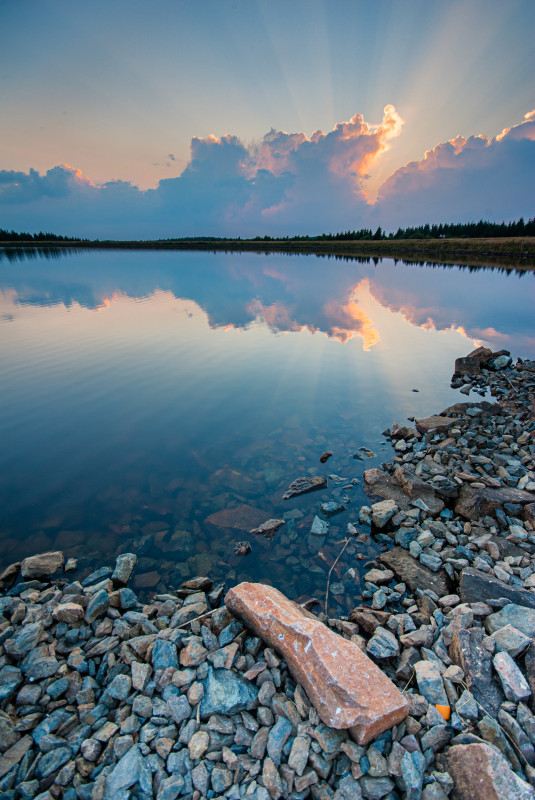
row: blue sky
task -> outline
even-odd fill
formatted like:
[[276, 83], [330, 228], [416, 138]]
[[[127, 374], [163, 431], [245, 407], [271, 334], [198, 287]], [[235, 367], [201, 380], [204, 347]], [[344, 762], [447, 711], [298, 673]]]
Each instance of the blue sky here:
[[[534, 3], [530, 0], [465, 0], [440, 3], [420, 0], [315, 0], [153, 1], [2, 0], [0, 40], [0, 227], [43, 228], [80, 235], [132, 236], [314, 232], [380, 224], [387, 228], [456, 217], [505, 219], [533, 215], [534, 123], [524, 116], [535, 108]], [[292, 139], [278, 136], [270, 131], [300, 134]], [[348, 129], [339, 126], [361, 115]], [[497, 139], [504, 129], [515, 131]]]

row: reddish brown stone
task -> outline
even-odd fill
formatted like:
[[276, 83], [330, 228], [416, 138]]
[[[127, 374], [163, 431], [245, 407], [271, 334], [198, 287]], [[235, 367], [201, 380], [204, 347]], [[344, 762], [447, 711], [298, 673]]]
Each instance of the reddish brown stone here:
[[454, 781], [454, 797], [458, 800], [475, 800], [479, 798], [490, 800], [533, 800], [533, 789], [514, 773], [505, 757], [495, 747], [482, 743], [472, 743], [467, 745], [454, 745], [448, 752], [448, 763], [449, 771]]
[[265, 521], [266, 513], [261, 510], [245, 504], [233, 508], [225, 509], [214, 513], [206, 518], [206, 522], [219, 528], [227, 528], [249, 532], [250, 530], [259, 526]]
[[320, 457], [320, 462], [325, 464], [327, 460], [333, 455], [333, 451], [325, 451]]
[[134, 577], [134, 584], [136, 588], [152, 588], [157, 585], [160, 579], [160, 574], [156, 571], [147, 572], [139, 574]]
[[228, 591], [225, 601], [228, 609], [265, 641], [281, 652], [293, 677], [306, 691], [324, 723], [334, 728], [348, 728], [358, 743], [365, 744], [406, 717], [408, 712], [407, 702], [391, 681], [354, 643], [344, 639], [273, 587], [251, 583], [242, 583]]

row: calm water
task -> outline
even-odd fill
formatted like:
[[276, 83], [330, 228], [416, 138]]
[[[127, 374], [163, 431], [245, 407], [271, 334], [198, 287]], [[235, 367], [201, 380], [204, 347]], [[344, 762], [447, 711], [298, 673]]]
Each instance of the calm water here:
[[[384, 260], [378, 265], [304, 256], [91, 250], [48, 258], [0, 259], [0, 562], [2, 567], [31, 553], [59, 548], [78, 559], [82, 574], [127, 550], [139, 553], [136, 589], [164, 591], [195, 575], [209, 574], [217, 580], [269, 580], [293, 597], [323, 597], [329, 568], [340, 551], [347, 523], [356, 521], [360, 505], [366, 501], [360, 485], [343, 490], [367, 468], [390, 458], [392, 452], [380, 435], [393, 421], [440, 411], [459, 396], [449, 385], [455, 359], [481, 342], [534, 358], [534, 275], [411, 266]], [[330, 611], [343, 611], [355, 604], [364, 567], [379, 549], [369, 538], [348, 548], [333, 571]], [[282, 502], [282, 493], [297, 476], [316, 474], [335, 475], [327, 490]], [[346, 496], [347, 511], [333, 518], [326, 538], [308, 536], [321, 501]], [[264, 520], [286, 514], [287, 521], [271, 542], [247, 532]], [[238, 541], [249, 541], [253, 551], [243, 558], [232, 554]], [[325, 449], [335, 453], [325, 466], [318, 461]]]

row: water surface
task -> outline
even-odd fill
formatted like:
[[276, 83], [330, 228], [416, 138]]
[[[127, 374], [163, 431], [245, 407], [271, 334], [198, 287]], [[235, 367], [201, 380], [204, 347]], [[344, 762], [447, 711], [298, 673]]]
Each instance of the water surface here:
[[[0, 259], [0, 563], [4, 566], [27, 555], [57, 548], [78, 559], [82, 573], [128, 550], [139, 554], [136, 589], [164, 591], [195, 575], [208, 574], [218, 581], [268, 580], [293, 597], [323, 597], [329, 569], [343, 546], [347, 522], [355, 522], [365, 497], [360, 484], [344, 490], [370, 466], [378, 466], [393, 454], [380, 433], [393, 422], [440, 411], [459, 397], [449, 386], [455, 358], [481, 343], [525, 357], [535, 357], [533, 329], [533, 274], [411, 266], [385, 259], [378, 263], [270, 254], [91, 250], [46, 257]], [[379, 549], [369, 538], [347, 548], [332, 574], [331, 611], [343, 612], [355, 604], [364, 567]], [[296, 477], [316, 474], [334, 475], [327, 490], [284, 502], [281, 494]], [[326, 538], [308, 536], [321, 501], [345, 497], [346, 511], [332, 519]], [[248, 534], [262, 520], [286, 515], [286, 523], [271, 542]], [[245, 557], [234, 556], [234, 546], [248, 540], [253, 551]], [[327, 449], [335, 454], [324, 466], [318, 458]]]

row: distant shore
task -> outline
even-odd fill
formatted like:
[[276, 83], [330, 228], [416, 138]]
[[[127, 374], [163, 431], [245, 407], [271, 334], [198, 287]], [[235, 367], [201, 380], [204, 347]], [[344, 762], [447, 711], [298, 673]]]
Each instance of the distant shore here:
[[514, 237], [510, 238], [405, 239], [401, 240], [339, 240], [335, 241], [313, 240], [284, 240], [224, 239], [120, 241], [116, 240], [15, 242], [0, 241], [0, 248], [12, 250], [31, 248], [36, 249], [50, 248], [73, 249], [99, 248], [106, 249], [142, 249], [206, 251], [313, 254], [346, 259], [359, 258], [390, 258], [423, 263], [502, 267], [533, 271], [535, 267], [535, 237]]

